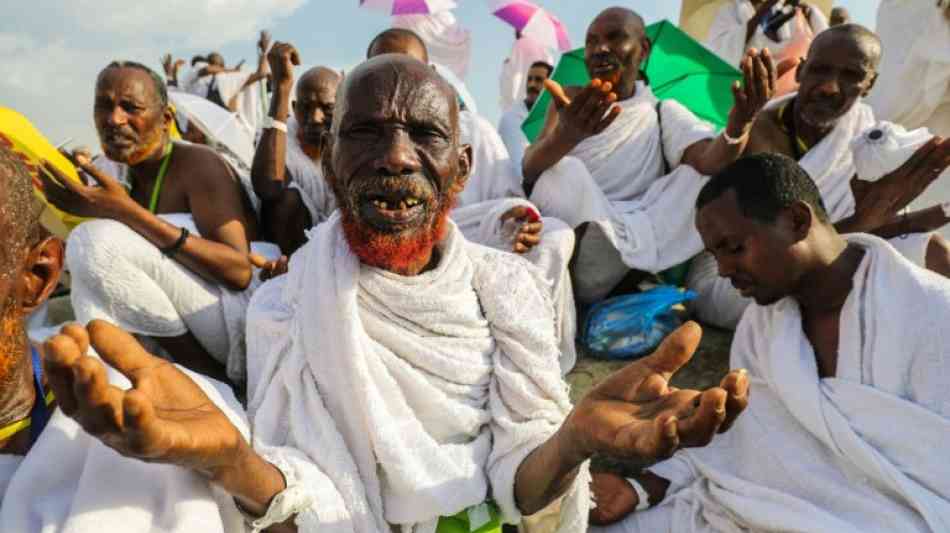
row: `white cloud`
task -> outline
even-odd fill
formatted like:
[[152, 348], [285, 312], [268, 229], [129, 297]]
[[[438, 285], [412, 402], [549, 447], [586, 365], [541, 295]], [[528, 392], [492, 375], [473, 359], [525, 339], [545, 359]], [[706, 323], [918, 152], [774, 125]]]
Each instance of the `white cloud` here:
[[244, 40], [252, 47], [258, 31], [291, 14], [307, 0], [171, 0], [143, 3], [114, 0], [47, 0], [39, 10], [30, 2], [14, 2], [4, 9], [4, 19], [0, 24], [0, 59], [4, 72], [0, 79], [0, 105], [8, 106], [27, 116], [54, 144], [72, 136], [78, 144], [95, 146], [97, 141], [92, 123], [92, 96], [95, 77], [104, 65], [115, 59], [135, 60], [159, 69], [158, 59], [167, 51], [199, 50], [203, 52]]

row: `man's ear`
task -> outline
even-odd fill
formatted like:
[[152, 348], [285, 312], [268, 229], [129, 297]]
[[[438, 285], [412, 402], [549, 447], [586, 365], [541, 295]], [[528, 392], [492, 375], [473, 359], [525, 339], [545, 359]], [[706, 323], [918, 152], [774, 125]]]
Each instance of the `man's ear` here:
[[809, 234], [816, 217], [811, 207], [803, 201], [797, 201], [786, 210], [790, 227], [796, 243], [805, 240]]
[[807, 57], [801, 57], [795, 71], [795, 81], [800, 84], [804, 69], [807, 62]]
[[879, 76], [879, 73], [876, 71], [874, 71], [867, 85], [866, 89], [862, 92], [861, 96], [864, 97], [868, 96], [868, 95], [874, 87]]
[[640, 43], [643, 51], [639, 68], [643, 68], [644, 64], [649, 60], [650, 55], [652, 51], [652, 43], [649, 38], [644, 35]]
[[25, 267], [18, 283], [18, 300], [20, 304], [20, 310], [25, 317], [30, 314], [43, 304], [55, 289], [58, 283], [63, 269], [64, 259], [64, 243], [57, 237], [48, 237], [30, 250]]
[[[335, 184], [336, 178], [333, 173], [332, 164], [333, 141], [332, 134], [328, 131], [324, 131], [321, 136], [320, 146], [321, 152], [321, 168], [324, 180], [330, 185], [331, 189], [335, 192]], [[338, 203], [344, 199], [337, 198]]]
[[473, 152], [471, 145], [465, 144], [460, 146], [458, 164], [458, 170], [456, 178], [451, 187], [453, 193], [457, 195], [461, 193], [464, 189], [472, 172]]

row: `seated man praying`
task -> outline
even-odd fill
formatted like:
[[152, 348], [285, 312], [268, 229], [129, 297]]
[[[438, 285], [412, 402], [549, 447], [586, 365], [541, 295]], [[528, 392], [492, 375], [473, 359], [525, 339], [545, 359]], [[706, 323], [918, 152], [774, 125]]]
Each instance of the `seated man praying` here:
[[[71, 299], [78, 320], [84, 324], [94, 319], [107, 319], [134, 333], [152, 338], [179, 362], [201, 373], [243, 382], [244, 325], [247, 303], [256, 281], [248, 256], [257, 228], [254, 211], [232, 168], [209, 147], [169, 140], [167, 124], [174, 118], [167, 104], [165, 84], [146, 67], [136, 63], [115, 62], [101, 71], [96, 84], [94, 118], [103, 152], [109, 159], [127, 166], [126, 187], [81, 154], [73, 154], [73, 161], [97, 186], [80, 185], [61, 176], [56, 181], [44, 174], [44, 192], [51, 203], [71, 214], [98, 219], [80, 224], [70, 235], [67, 250], [67, 265], [71, 274]], [[47, 166], [51, 176], [58, 176], [54, 167]]]
[[[902, 167], [872, 183], [858, 176], [852, 148], [852, 141], [876, 124], [874, 113], [862, 100], [875, 84], [881, 52], [880, 41], [874, 33], [859, 25], [846, 24], [830, 28], [815, 39], [804, 62], [798, 68], [799, 91], [771, 102], [755, 123], [746, 153], [774, 152], [784, 154], [797, 160], [818, 186], [832, 222], [840, 233], [869, 232], [885, 238], [911, 261], [946, 276], [950, 276], [950, 246], [944, 238], [932, 232], [950, 222], [950, 217], [940, 205], [908, 213], [902, 211], [950, 166], [950, 143], [938, 137], [920, 148]], [[715, 262], [710, 254], [703, 254], [692, 261], [686, 285], [700, 295], [691, 306], [701, 320], [721, 327], [734, 328], [750, 300], [741, 296], [726, 280], [717, 274]]]
[[[0, 143], [0, 332], [0, 462], [0, 530], [7, 532], [66, 531], [75, 532], [188, 533], [192, 532], [231, 533], [241, 527], [241, 516], [229, 498], [220, 498], [208, 481], [192, 473], [168, 465], [149, 464], [115, 454], [60, 411], [59, 406], [70, 410], [70, 402], [52, 394], [52, 377], [43, 371], [43, 350], [28, 339], [25, 327], [27, 316], [44, 303], [58, 283], [63, 264], [64, 250], [62, 241], [47, 234], [39, 221], [43, 206], [33, 196], [33, 179], [17, 153]], [[214, 402], [244, 435], [247, 431], [242, 408], [226, 385], [190, 373], [192, 379], [206, 394], [204, 400]], [[129, 387], [128, 381], [115, 372], [95, 374], [99, 384], [111, 381], [120, 387]], [[90, 340], [83, 329], [73, 324], [64, 330], [75, 337], [84, 350]], [[94, 343], [110, 330], [91, 326], [90, 333]], [[77, 375], [86, 376], [87, 366], [77, 369]]]
[[446, 215], [469, 174], [471, 149], [459, 144], [458, 105], [452, 88], [427, 65], [401, 53], [374, 57], [347, 74], [340, 87], [330, 134], [323, 137], [323, 170], [336, 196], [338, 210], [291, 259], [288, 273], [266, 283], [255, 295], [249, 314], [249, 409], [255, 440], [248, 444], [216, 409], [206, 404], [186, 376], [148, 355], [121, 331], [92, 339], [102, 358], [134, 376], [134, 389], [107, 388], [99, 377], [101, 364], [85, 355], [70, 334], [51, 340], [47, 368], [64, 410], [122, 454], [193, 470], [236, 497], [253, 531], [283, 532], [500, 531], [499, 521], [514, 523], [560, 499], [561, 532], [585, 532], [589, 505], [587, 460], [594, 452], [645, 459], [672, 453], [676, 447], [703, 445], [730, 425], [746, 404], [746, 376], [732, 372], [719, 387], [704, 391], [669, 391], [666, 381], [691, 355], [699, 339], [699, 328], [691, 322], [672, 336], [654, 355], [633, 363], [590, 392], [572, 411], [558, 365], [553, 310], [541, 276], [519, 256], [469, 243]]
[[818, 187], [792, 158], [775, 154], [761, 154], [742, 159], [709, 182], [698, 195], [696, 224], [722, 275], [754, 302], [741, 319], [732, 347], [730, 365], [749, 370], [751, 406], [733, 429], [705, 449], [684, 451], [627, 482], [599, 473], [594, 484], [599, 503], [594, 520], [606, 523], [634, 510], [623, 522], [598, 531], [676, 533], [752, 531], [843, 532], [945, 532], [950, 525], [950, 465], [939, 452], [950, 439], [950, 350], [942, 334], [950, 318], [950, 280], [914, 265], [882, 239], [866, 234], [839, 235], [832, 223]]

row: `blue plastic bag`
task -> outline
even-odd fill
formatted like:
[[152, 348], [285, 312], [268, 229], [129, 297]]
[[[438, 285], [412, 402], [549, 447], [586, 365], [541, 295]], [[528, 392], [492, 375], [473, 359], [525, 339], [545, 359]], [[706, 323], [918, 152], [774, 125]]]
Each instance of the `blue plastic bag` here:
[[673, 306], [693, 299], [697, 296], [694, 292], [667, 285], [663, 285], [644, 292], [611, 298], [593, 306], [589, 312], [582, 331], [581, 342], [590, 353], [596, 357], [606, 359], [635, 359], [649, 353], [657, 347], [663, 339], [681, 325], [682, 321], [672, 309]]

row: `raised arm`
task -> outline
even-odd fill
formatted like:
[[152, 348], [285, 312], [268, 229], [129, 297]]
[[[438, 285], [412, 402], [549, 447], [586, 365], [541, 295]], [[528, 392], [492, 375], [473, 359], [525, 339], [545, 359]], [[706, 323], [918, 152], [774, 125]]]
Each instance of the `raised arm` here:
[[[255, 192], [263, 202], [271, 202], [277, 200], [286, 187], [286, 160], [287, 134], [283, 130], [275, 128], [264, 128], [255, 153], [251, 171], [251, 176]], [[275, 120], [286, 124], [290, 114], [290, 98], [293, 87], [293, 67], [300, 62], [298, 54], [292, 44], [276, 42], [267, 55], [273, 82], [273, 91], [270, 105], [269, 116]]]
[[743, 73], [743, 82], [736, 82], [732, 89], [736, 101], [730, 112], [727, 125], [720, 136], [695, 143], [685, 150], [682, 162], [692, 166], [702, 175], [715, 175], [741, 156], [748, 145], [750, 133], [758, 115], [774, 94], [777, 81], [776, 70], [769, 52], [766, 48], [759, 52], [752, 48], [744, 56], [740, 66]]
[[[270, 44], [270, 33], [265, 30], [261, 32], [260, 38], [258, 44], [258, 49], [259, 53], [257, 69], [244, 82], [241, 87], [231, 98], [228, 103], [228, 107], [232, 112], [237, 111], [238, 101], [238, 95], [245, 90], [257, 83], [270, 77], [266, 55], [268, 49]], [[237, 70], [241, 70], [238, 66]]]
[[530, 197], [533, 187], [543, 172], [555, 165], [585, 139], [604, 131], [620, 113], [620, 108], [613, 105], [617, 98], [610, 83], [595, 79], [588, 86], [572, 92], [573, 99], [555, 81], [548, 79], [544, 85], [552, 95], [552, 103], [547, 111], [544, 128], [537, 140], [526, 148], [522, 165], [524, 192]]

